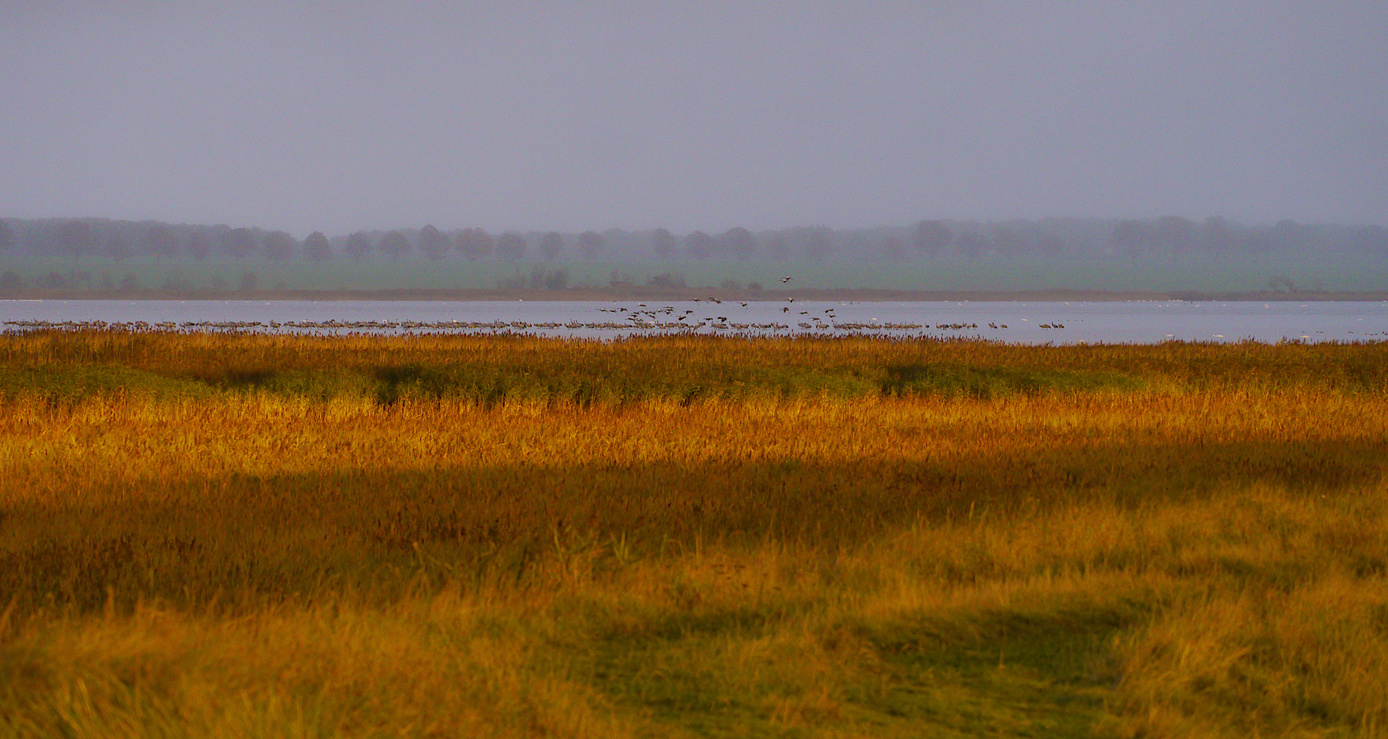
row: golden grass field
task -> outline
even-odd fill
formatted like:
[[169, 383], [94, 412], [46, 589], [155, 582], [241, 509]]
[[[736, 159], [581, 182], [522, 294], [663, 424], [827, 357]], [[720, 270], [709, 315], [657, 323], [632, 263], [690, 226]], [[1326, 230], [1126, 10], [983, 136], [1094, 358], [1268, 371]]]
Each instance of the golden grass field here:
[[0, 336], [0, 736], [1119, 736], [1388, 736], [1388, 344], [1022, 347], [958, 340], [659, 338], [604, 343], [511, 337], [288, 337], [140, 332], [41, 332]]

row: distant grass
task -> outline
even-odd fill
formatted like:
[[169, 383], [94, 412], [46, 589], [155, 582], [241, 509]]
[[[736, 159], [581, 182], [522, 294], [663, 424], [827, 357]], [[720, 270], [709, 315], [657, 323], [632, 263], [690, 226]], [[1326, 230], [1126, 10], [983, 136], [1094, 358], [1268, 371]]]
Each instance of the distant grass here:
[[51, 330], [0, 337], [0, 729], [9, 735], [600, 736], [1383, 736], [1388, 713], [1388, 344], [1280, 344], [1036, 347], [940, 340], [661, 338], [606, 343], [509, 337], [305, 337]]
[[959, 291], [1092, 290], [1152, 292], [1188, 291], [1243, 292], [1268, 290], [1272, 276], [1288, 277], [1298, 289], [1314, 291], [1382, 291], [1388, 283], [1388, 261], [1369, 257], [1343, 261], [1315, 260], [1289, 254], [1201, 256], [1135, 261], [1126, 258], [1074, 257], [1053, 260], [1031, 257], [970, 261], [954, 258], [937, 260], [915, 259], [897, 263], [870, 259], [816, 263], [804, 260], [787, 262], [718, 260], [702, 261], [671, 260], [521, 262], [514, 264], [490, 260], [471, 262], [452, 257], [436, 262], [423, 259], [309, 262], [230, 261], [220, 257], [203, 262], [159, 260], [144, 256], [120, 262], [98, 258], [70, 259], [0, 254], [0, 271], [14, 271], [31, 287], [36, 278], [54, 271], [64, 275], [85, 274], [87, 279], [73, 285], [74, 289], [94, 289], [108, 283], [117, 288], [130, 275], [141, 290], [157, 290], [170, 283], [194, 290], [237, 290], [246, 271], [255, 272], [257, 290], [490, 290], [519, 279], [528, 283], [533, 268], [566, 271], [570, 287], [605, 287], [616, 277], [643, 286], [659, 275], [680, 275], [688, 286], [715, 288], [730, 280], [741, 288], [756, 282], [769, 289], [783, 289], [782, 277], [794, 276], [787, 288]]

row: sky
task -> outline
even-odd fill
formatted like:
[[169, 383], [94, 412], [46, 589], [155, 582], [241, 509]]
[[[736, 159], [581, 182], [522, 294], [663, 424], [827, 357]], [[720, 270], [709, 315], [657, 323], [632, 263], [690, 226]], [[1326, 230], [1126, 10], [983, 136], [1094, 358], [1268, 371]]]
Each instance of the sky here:
[[1229, 217], [1242, 222], [1388, 222], [1388, 2], [1157, 2], [660, 2], [205, 2], [0, 0], [0, 217], [86, 217], [258, 226], [298, 233], [419, 227], [541, 230], [776, 228], [820, 224], [842, 229], [907, 224], [923, 219]]

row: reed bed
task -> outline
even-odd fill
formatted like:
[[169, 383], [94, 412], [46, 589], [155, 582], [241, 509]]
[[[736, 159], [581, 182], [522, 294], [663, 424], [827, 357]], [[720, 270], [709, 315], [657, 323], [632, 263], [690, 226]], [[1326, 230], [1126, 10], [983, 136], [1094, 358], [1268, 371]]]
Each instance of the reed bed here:
[[602, 343], [511, 337], [303, 337], [138, 331], [53, 331], [4, 335], [0, 353], [0, 732], [17, 736], [531, 736], [861, 735], [1384, 736], [1388, 723], [1388, 344], [1023, 347], [981, 342], [667, 337]]

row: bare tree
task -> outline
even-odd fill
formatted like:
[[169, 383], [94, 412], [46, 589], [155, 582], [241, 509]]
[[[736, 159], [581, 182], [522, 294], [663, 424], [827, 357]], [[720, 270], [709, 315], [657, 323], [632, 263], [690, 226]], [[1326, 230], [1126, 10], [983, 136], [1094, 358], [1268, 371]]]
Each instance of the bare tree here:
[[199, 261], [203, 261], [210, 255], [211, 249], [211, 240], [207, 233], [201, 230], [195, 230], [190, 233], [186, 242], [186, 248], [190, 256]]
[[518, 232], [508, 231], [500, 236], [496, 241], [495, 250], [497, 255], [508, 262], [517, 262], [523, 258], [526, 250], [526, 240]]
[[1005, 227], [996, 229], [993, 234], [992, 241], [1002, 255], [1009, 258], [1017, 257], [1026, 251], [1027, 242], [1015, 229]]
[[712, 255], [715, 246], [712, 238], [707, 234], [702, 231], [695, 230], [685, 238], [685, 248], [691, 255], [698, 259], [706, 259]]
[[61, 253], [77, 259], [96, 250], [96, 236], [90, 224], [84, 221], [76, 220], [71, 220], [64, 223], [60, 228], [58, 236], [58, 242]]
[[669, 259], [675, 252], [677, 245], [677, 238], [667, 229], [662, 227], [657, 229], [652, 235], [651, 240], [652, 251], [661, 259]]
[[256, 249], [256, 234], [249, 229], [244, 227], [232, 229], [223, 234], [221, 246], [223, 250], [234, 258], [240, 260], [244, 259]]
[[1177, 254], [1193, 251], [1198, 231], [1196, 224], [1185, 218], [1177, 216], [1165, 216], [1158, 219], [1155, 228], [1155, 241]]
[[179, 250], [179, 240], [176, 231], [166, 223], [154, 223], [148, 227], [144, 235], [143, 242], [144, 250], [158, 260], [164, 257], [175, 257]]
[[924, 220], [917, 223], [913, 235], [912, 244], [917, 250], [929, 255], [932, 259], [937, 257], [940, 253], [953, 239], [953, 231], [941, 220]]
[[397, 230], [393, 230], [385, 235], [380, 244], [380, 250], [393, 260], [397, 260], [409, 253], [412, 249], [412, 245], [408, 237], [404, 232]]
[[315, 231], [306, 238], [303, 245], [306, 257], [312, 261], [317, 262], [321, 262], [329, 260], [332, 256], [332, 252], [330, 243], [326, 236], [321, 232]]
[[258, 290], [259, 280], [256, 272], [252, 270], [246, 270], [242, 274], [237, 287], [238, 292], [247, 293]]
[[971, 261], [977, 260], [988, 250], [990, 243], [988, 239], [984, 234], [974, 231], [966, 231], [958, 234], [955, 239], [956, 248], [965, 258]]
[[788, 237], [783, 233], [774, 233], [766, 240], [766, 251], [768, 255], [773, 261], [780, 262], [785, 262], [789, 260], [790, 254], [790, 243]]
[[370, 239], [364, 232], [359, 231], [350, 235], [345, 242], [344, 249], [345, 253], [355, 261], [359, 262], [372, 251], [372, 243]]
[[756, 246], [756, 237], [744, 227], [734, 227], [724, 233], [722, 239], [734, 256], [740, 261], [746, 261], [752, 256]]
[[1272, 229], [1272, 237], [1276, 248], [1284, 252], [1293, 253], [1298, 252], [1309, 245], [1309, 236], [1308, 229], [1289, 219], [1284, 219], [1277, 222]]
[[263, 243], [263, 248], [266, 259], [276, 262], [285, 261], [292, 258], [294, 251], [298, 245], [297, 240], [291, 235], [282, 231], [274, 231], [265, 236]]
[[557, 232], [552, 231], [543, 235], [539, 243], [539, 248], [541, 256], [546, 262], [551, 262], [555, 260], [562, 251], [564, 243], [563, 236]]
[[579, 237], [579, 247], [582, 255], [587, 261], [594, 261], [605, 244], [605, 240], [602, 235], [594, 231], [585, 231]]
[[128, 242], [121, 233], [115, 232], [110, 235], [102, 249], [103, 255], [112, 260], [117, 262], [121, 262], [133, 256], [133, 250]]
[[439, 261], [443, 256], [453, 245], [451, 240], [432, 225], [427, 225], [420, 230], [418, 237], [419, 247], [426, 257], [433, 261]]
[[1222, 216], [1212, 216], [1205, 219], [1199, 234], [1199, 238], [1206, 251], [1212, 253], [1224, 253], [1232, 250], [1237, 240], [1236, 228], [1232, 222]]
[[1133, 257], [1145, 256], [1151, 249], [1155, 242], [1155, 233], [1150, 225], [1142, 221], [1129, 219], [1120, 221], [1115, 225], [1108, 241], [1114, 251]]
[[832, 232], [825, 226], [809, 228], [804, 236], [803, 246], [805, 251], [806, 257], [815, 262], [820, 262], [829, 254], [832, 244]]
[[11, 226], [4, 220], [0, 220], [0, 251], [9, 251], [13, 249], [18, 241], [15, 233]]
[[473, 261], [490, 257], [494, 250], [494, 242], [492, 236], [480, 227], [463, 230], [457, 237], [456, 245], [461, 255], [469, 261]]

